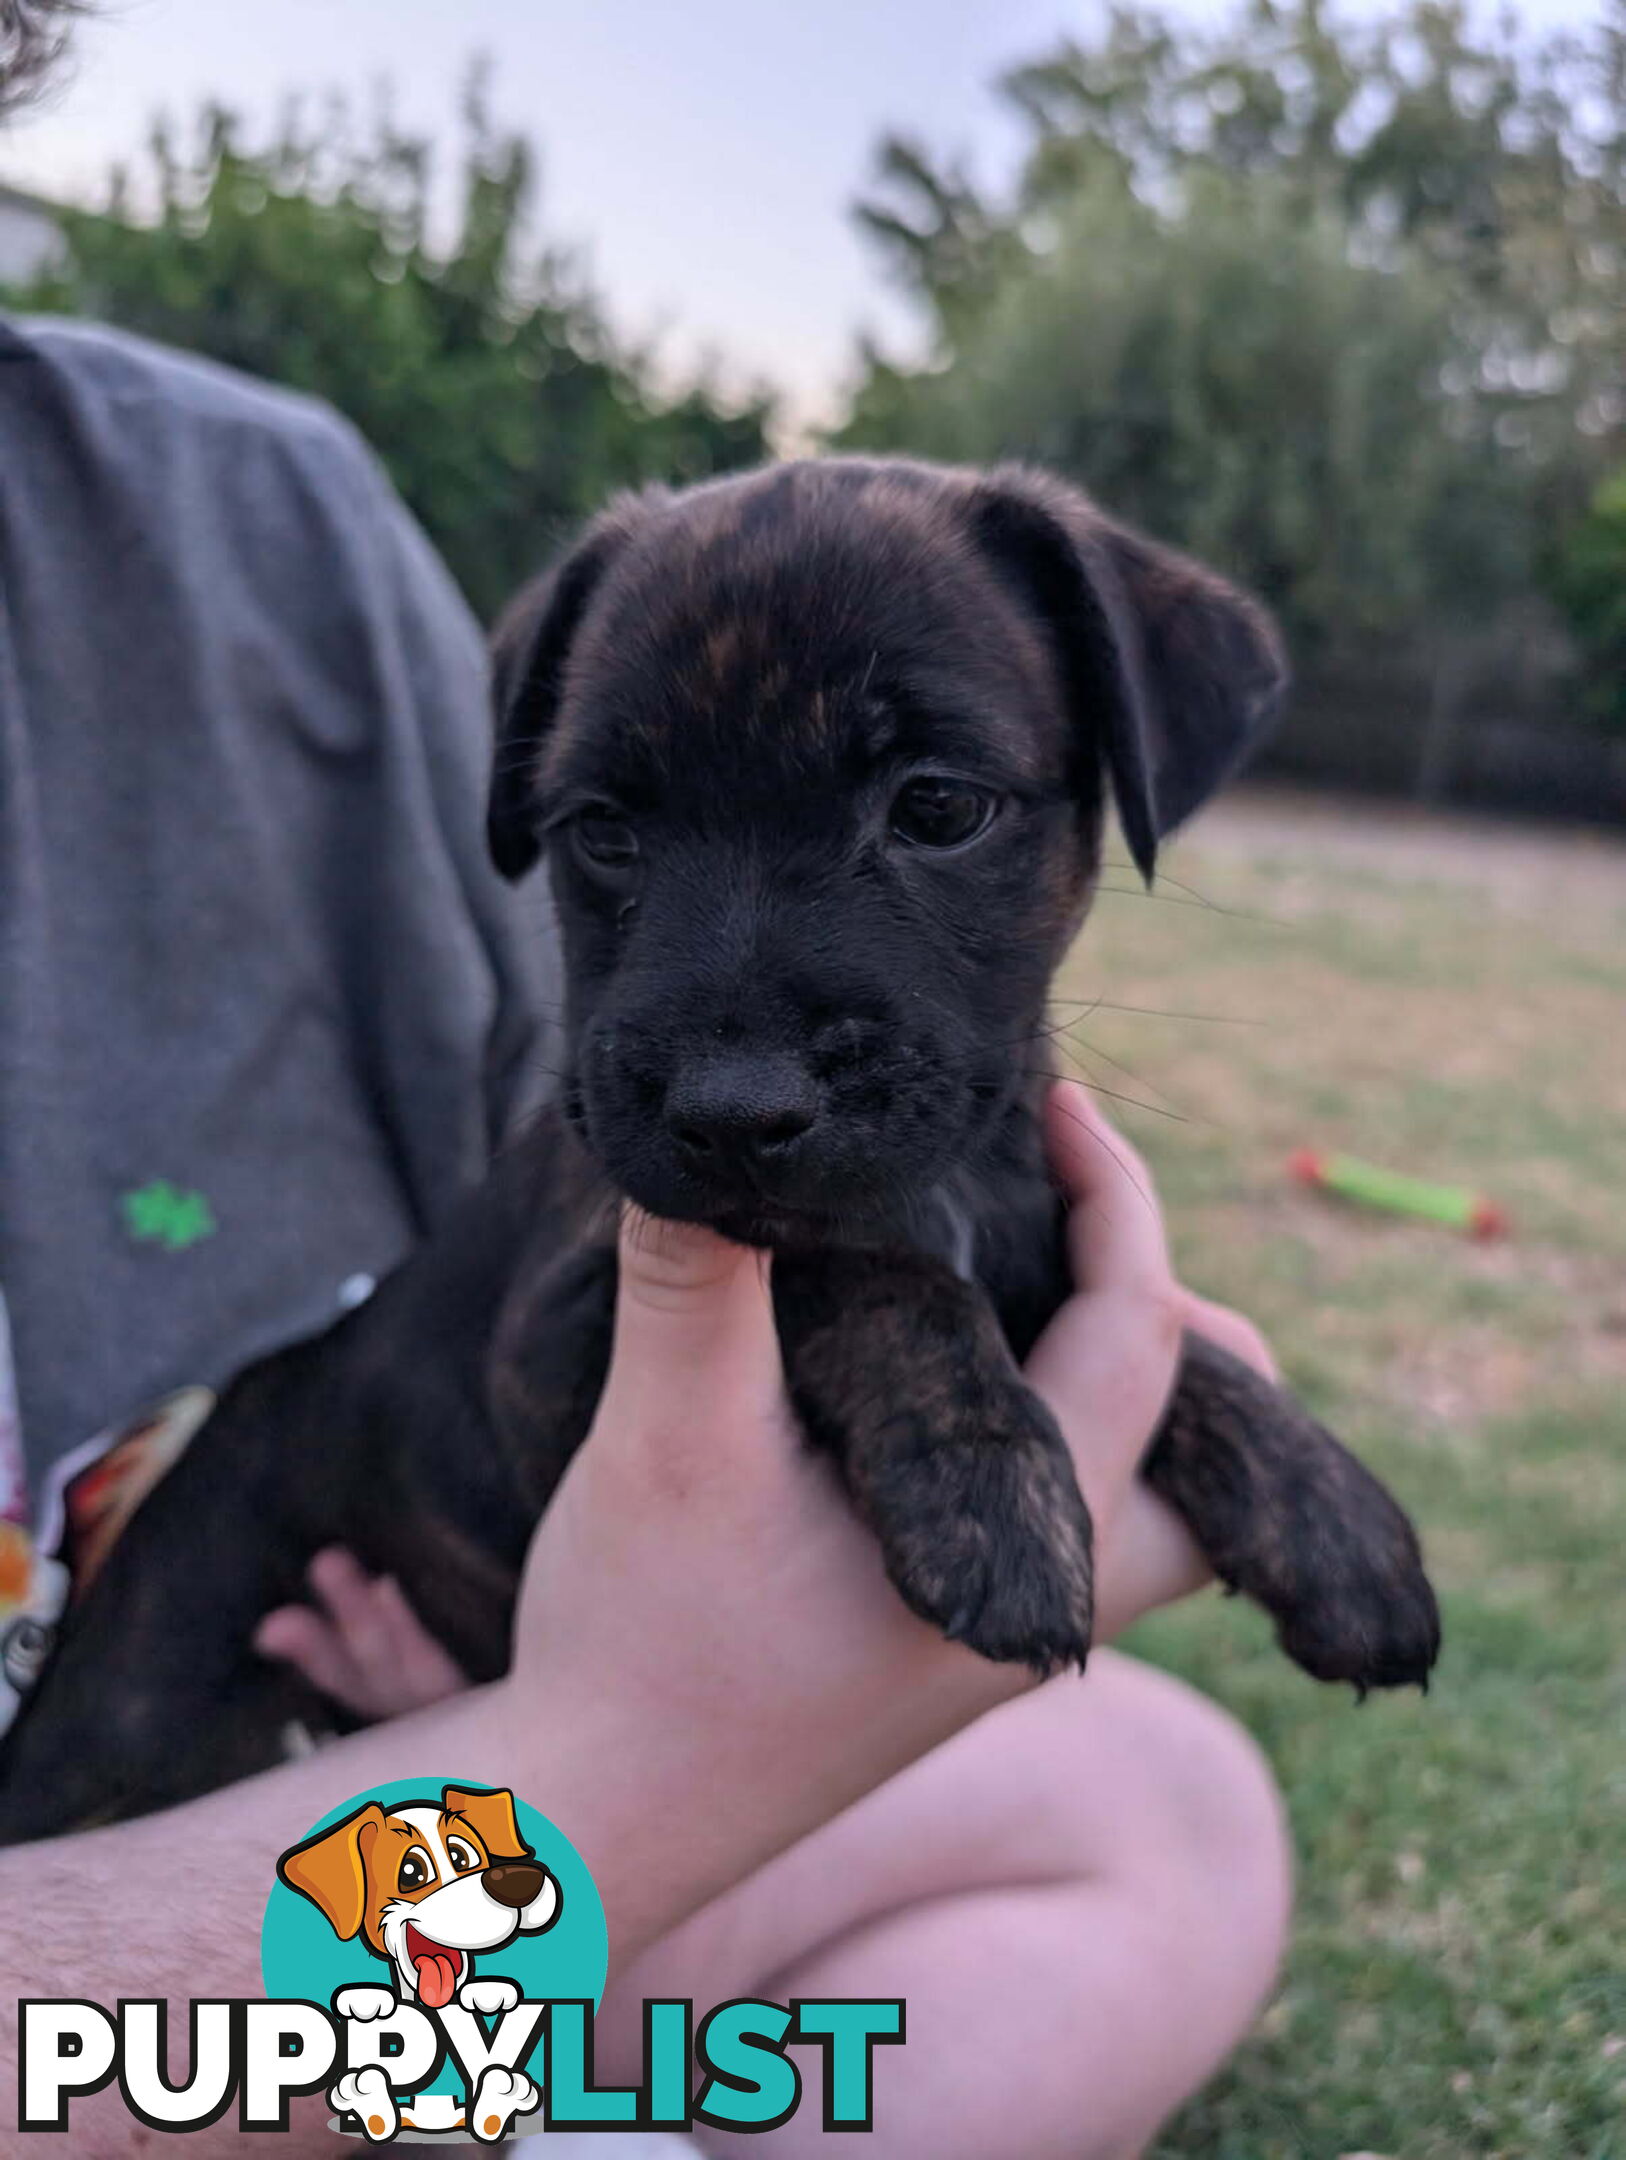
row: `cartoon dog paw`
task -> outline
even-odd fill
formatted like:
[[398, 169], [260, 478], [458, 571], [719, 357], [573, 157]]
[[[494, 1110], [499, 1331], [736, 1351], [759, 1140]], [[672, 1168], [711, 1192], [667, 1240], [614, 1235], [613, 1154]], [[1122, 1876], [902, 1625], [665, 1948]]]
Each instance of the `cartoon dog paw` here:
[[[352, 2112], [359, 2118], [364, 2133], [370, 2141], [382, 2143], [393, 2139], [400, 2125], [396, 2105], [383, 2070], [377, 2066], [369, 2066], [343, 2076], [328, 2092], [328, 2103], [340, 2117]], [[363, 1988], [346, 1991], [352, 1994], [369, 1995], [383, 1992]]]
[[499, 2015], [515, 2007], [521, 1999], [517, 1984], [502, 1978], [481, 1979], [471, 1978], [464, 1982], [458, 1991], [457, 1999], [460, 2007], [480, 2015]]
[[341, 1989], [334, 1995], [334, 2009], [340, 2017], [361, 2022], [368, 2022], [389, 2017], [398, 2008], [398, 1999], [390, 1989], [369, 1985], [358, 1985]]
[[469, 2126], [477, 2140], [494, 2143], [505, 2134], [516, 2116], [527, 2113], [538, 2107], [541, 2096], [537, 2086], [523, 2073], [491, 2063], [480, 2077], [468, 2115]]

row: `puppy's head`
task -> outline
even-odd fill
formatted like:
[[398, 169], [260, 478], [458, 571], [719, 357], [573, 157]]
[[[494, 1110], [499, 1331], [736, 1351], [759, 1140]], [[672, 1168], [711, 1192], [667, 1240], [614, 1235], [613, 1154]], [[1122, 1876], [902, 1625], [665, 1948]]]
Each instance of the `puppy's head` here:
[[760, 1243], [878, 1223], [910, 1207], [975, 1151], [1040, 1065], [1039, 1030], [1048, 981], [1089, 902], [1109, 790], [1137, 865], [1150, 877], [1159, 840], [1227, 776], [1271, 718], [1285, 681], [1270, 625], [1249, 601], [1194, 563], [1109, 522], [1079, 492], [1037, 474], [830, 459], [782, 466], [675, 495], [654, 492], [618, 503], [506, 615], [495, 644], [499, 739], [489, 832], [498, 867], [517, 876], [547, 847], [567, 954], [567, 1113], [616, 1185], [646, 1207]]
[[470, 1973], [473, 1953], [503, 1946], [521, 1932], [543, 1932], [561, 1909], [557, 1883], [523, 1842], [510, 1793], [447, 1787], [437, 1801], [404, 1802], [388, 1810], [373, 1802], [281, 1856], [277, 1872], [285, 1884], [314, 1903], [343, 1941], [359, 1937], [394, 1968], [401, 1995], [443, 2008]]

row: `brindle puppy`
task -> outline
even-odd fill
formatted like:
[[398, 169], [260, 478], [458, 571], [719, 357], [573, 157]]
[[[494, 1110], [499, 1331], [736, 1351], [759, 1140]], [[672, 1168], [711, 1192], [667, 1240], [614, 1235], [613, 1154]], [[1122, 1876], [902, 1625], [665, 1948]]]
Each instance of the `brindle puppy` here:
[[[0, 1763], [0, 1835], [16, 1836], [171, 1801], [273, 1760], [288, 1720], [321, 1716], [302, 1684], [252, 1655], [251, 1629], [330, 1540], [402, 1578], [427, 1623], [477, 1678], [499, 1672], [526, 1535], [590, 1421], [609, 1353], [615, 1194], [775, 1250], [775, 1306], [792, 1397], [812, 1443], [831, 1452], [909, 1604], [986, 1655], [1048, 1670], [1084, 1662], [1091, 1631], [1091, 1526], [1060, 1434], [1018, 1364], [1068, 1288], [1060, 1215], [1036, 1126], [1047, 988], [1095, 889], [1108, 788], [1136, 863], [1150, 877], [1159, 839], [1216, 787], [1270, 719], [1285, 682], [1276, 639], [1256, 607], [1196, 565], [1110, 523], [1077, 493], [1036, 475], [830, 460], [620, 503], [511, 610], [497, 637], [499, 746], [489, 825], [496, 862], [512, 877], [547, 849], [567, 956], [566, 1074], [559, 1105], [508, 1153], [447, 1229], [331, 1332], [244, 1375], [134, 1522], [80, 1607]], [[1411, 1526], [1382, 1488], [1291, 1398], [1197, 1336], [1145, 1468], [1226, 1580], [1270, 1611], [1286, 1651], [1315, 1676], [1369, 1686], [1424, 1680], [1438, 1649], [1438, 1618]]]

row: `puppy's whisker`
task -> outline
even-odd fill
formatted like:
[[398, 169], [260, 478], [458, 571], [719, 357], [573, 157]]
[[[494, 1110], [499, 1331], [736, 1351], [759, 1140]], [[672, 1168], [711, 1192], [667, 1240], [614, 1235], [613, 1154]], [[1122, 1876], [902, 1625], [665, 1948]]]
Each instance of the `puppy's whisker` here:
[[1069, 1029], [1083, 1023], [1059, 1020], [1041, 1024], [1019, 1036], [1012, 1038], [1001, 1047], [1020, 1048], [1034, 1043], [1054, 1041], [1065, 1035]]
[[[1176, 891], [1187, 895], [1198, 904], [1224, 914], [1233, 912], [1225, 904], [1215, 901], [1195, 888], [1173, 877], [1160, 865], [1154, 872], [1155, 883], [1172, 886]], [[1103, 868], [1138, 874], [1130, 861], [1103, 857]]]
[[1171, 1113], [1178, 1115], [1167, 1092], [1148, 1077], [1094, 1043], [1066, 1044], [1065, 1040], [1081, 1029], [1099, 1007], [1098, 1000], [1089, 1006], [1073, 1021], [1062, 1023], [1046, 1031], [1050, 1040], [1063, 1041], [1064, 1045], [1087, 1055], [1099, 1058], [1139, 1086], [1147, 1088], [1170, 1108]]
[[1171, 1114], [1186, 1116], [1187, 1121], [1194, 1121], [1189, 1116], [1176, 1110], [1171, 1097], [1153, 1080], [1102, 1049], [1096, 1044], [1088, 1042], [1074, 1047], [1079, 1054], [1100, 1059], [1138, 1085], [1147, 1089], [1169, 1108]]
[[1071, 1005], [1086, 1008], [1081, 1017], [1086, 1019], [1095, 1011], [1164, 1019], [1170, 1021], [1255, 1027], [1263, 1026], [1267, 1022], [1256, 1017], [1187, 1012], [1115, 1002], [1104, 998], [1086, 999], [1051, 998], [1051, 1004], [1057, 1006]]
[[1155, 1214], [1158, 1210], [1155, 1197], [1136, 1173], [1135, 1168], [1106, 1135], [1102, 1134], [1063, 1103], [1060, 1113], [1083, 1131], [1090, 1140], [1104, 1147], [1132, 1185], [1146, 1206]]
[[1189, 1116], [1158, 1104], [1146, 1102], [1120, 1091], [1116, 1091], [1093, 1079], [1087, 1070], [1081, 1070], [1076, 1061], [1077, 1053], [1070, 1050], [1063, 1050], [1072, 1069], [1072, 1077], [1092, 1092], [1116, 1103], [1184, 1124], [1194, 1122]]
[[1216, 903], [1148, 889], [1140, 886], [1119, 886], [1102, 883], [1095, 887], [1096, 896], [1131, 897], [1170, 906], [1193, 908], [1238, 920], [1286, 931], [1295, 927], [1288, 919], [1255, 911], [1226, 907]]

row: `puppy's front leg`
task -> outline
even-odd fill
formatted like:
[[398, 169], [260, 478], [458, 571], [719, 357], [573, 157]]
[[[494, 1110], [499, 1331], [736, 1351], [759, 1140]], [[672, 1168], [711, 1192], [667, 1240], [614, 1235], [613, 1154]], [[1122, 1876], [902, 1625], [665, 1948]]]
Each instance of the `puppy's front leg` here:
[[831, 1454], [860, 1512], [879, 1538], [889, 1577], [915, 1612], [993, 1660], [1026, 1663], [1041, 1674], [1085, 1662], [1092, 1619], [1092, 1525], [1064, 1441], [1048, 1410], [1021, 1380], [994, 1312], [982, 1291], [930, 1257], [903, 1251], [780, 1253], [774, 1264], [775, 1309], [792, 1401], [811, 1441]]
[[1142, 1469], [1149, 1484], [1181, 1515], [1219, 1578], [1269, 1612], [1286, 1653], [1315, 1678], [1369, 1688], [1425, 1683], [1440, 1649], [1440, 1617], [1413, 1526], [1383, 1485], [1290, 1394], [1199, 1334], [1188, 1333], [1177, 1388]]

